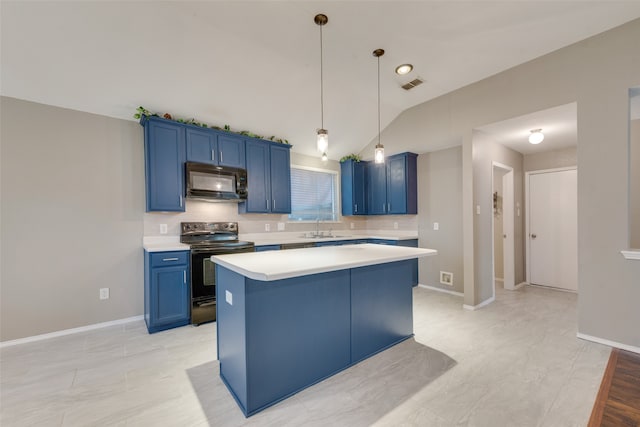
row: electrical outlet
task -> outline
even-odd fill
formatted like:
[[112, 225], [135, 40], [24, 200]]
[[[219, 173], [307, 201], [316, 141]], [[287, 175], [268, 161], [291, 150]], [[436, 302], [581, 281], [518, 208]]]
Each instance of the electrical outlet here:
[[439, 224], [438, 222], [434, 222], [433, 225], [433, 229], [434, 231], [438, 231], [439, 229]]
[[399, 223], [395, 222], [393, 224], [394, 229], [398, 229], [398, 224]]
[[167, 224], [160, 224], [160, 234], [167, 234], [168, 230]]
[[352, 221], [350, 224], [350, 229], [354, 229], [355, 227], [355, 225]]
[[266, 223], [268, 224], [265, 224], [265, 231], [268, 232], [270, 231], [270, 224]]
[[480, 215], [481, 210], [480, 209], [480, 205], [476, 205], [476, 214], [479, 215]]
[[277, 230], [280, 231], [284, 231], [285, 229], [285, 223], [283, 222], [278, 222], [277, 225]]
[[227, 290], [225, 290], [225, 300], [229, 305], [233, 305], [233, 296], [231, 292]]
[[109, 299], [109, 288], [100, 288], [99, 292], [99, 296], [100, 300], [104, 300]]

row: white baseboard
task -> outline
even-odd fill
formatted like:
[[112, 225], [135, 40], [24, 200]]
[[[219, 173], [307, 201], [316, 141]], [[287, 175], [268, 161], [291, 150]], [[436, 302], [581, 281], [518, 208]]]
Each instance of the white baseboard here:
[[597, 343], [609, 346], [636, 353], [640, 354], [640, 347], [637, 347], [624, 344], [609, 340], [584, 334], [578, 332], [576, 335], [578, 338]]
[[133, 317], [121, 319], [74, 328], [38, 335], [12, 340], [0, 342], [0, 348], [33, 342], [77, 333], [123, 324], [145, 319], [143, 315]]
[[474, 306], [463, 304], [463, 308], [466, 310], [473, 311], [481, 308], [495, 301], [495, 296], [493, 296], [488, 299], [484, 301], [479, 304]]
[[527, 283], [529, 282], [522, 282], [518, 284], [514, 287], [514, 290], [520, 289], [522, 287], [529, 284]]
[[458, 296], [464, 297], [464, 294], [460, 292], [444, 289], [441, 288], [428, 285], [418, 284], [418, 288], [419, 287], [440, 292], [453, 295]]

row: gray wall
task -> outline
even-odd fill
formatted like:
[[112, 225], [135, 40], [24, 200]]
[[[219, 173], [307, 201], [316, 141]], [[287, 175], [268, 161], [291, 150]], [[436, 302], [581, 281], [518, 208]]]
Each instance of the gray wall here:
[[[486, 299], [490, 285], [486, 274], [492, 258], [487, 251], [486, 232], [477, 231], [491, 211], [484, 209], [479, 217], [474, 213], [476, 201], [485, 197], [475, 180], [485, 181], [490, 167], [479, 168], [475, 159], [474, 128], [556, 106], [577, 102], [578, 152], [578, 220], [579, 286], [580, 290], [578, 328], [581, 333], [629, 345], [640, 346], [640, 311], [636, 308], [640, 297], [640, 262], [623, 259], [620, 251], [629, 245], [628, 173], [628, 88], [640, 86], [640, 50], [636, 46], [640, 36], [640, 20], [634, 20], [622, 26], [528, 62], [405, 111], [382, 132], [388, 154], [394, 154], [393, 140], [419, 139], [439, 147], [463, 144], [462, 150], [463, 238], [465, 304], [474, 305]], [[371, 153], [376, 141], [372, 141], [361, 153]]]
[[[438, 250], [438, 256], [423, 258], [419, 260], [419, 283], [459, 292], [464, 292], [462, 249], [462, 230], [460, 226], [462, 218], [462, 147], [453, 148], [422, 154], [418, 158], [418, 226], [420, 246]], [[442, 285], [439, 281], [439, 274], [441, 270], [453, 273], [453, 286]], [[439, 222], [439, 231], [433, 230], [433, 222]]]
[[631, 167], [630, 192], [630, 248], [640, 249], [640, 119], [631, 121], [630, 130], [630, 151], [631, 159], [630, 163]]
[[474, 198], [474, 209], [480, 208], [480, 215], [474, 214], [474, 250], [476, 254], [482, 254], [482, 262], [475, 264], [475, 276], [484, 285], [479, 288], [478, 298], [475, 304], [488, 300], [493, 296], [494, 288], [494, 278], [492, 270], [492, 248], [493, 238], [492, 231], [493, 213], [492, 190], [493, 161], [514, 168], [514, 211], [515, 281], [516, 285], [525, 281], [523, 221], [522, 208], [518, 217], [517, 210], [523, 206], [524, 197], [523, 178], [523, 155], [500, 144], [495, 143], [476, 132], [473, 144]]
[[571, 147], [563, 149], [542, 152], [540, 153], [530, 154], [524, 155], [524, 162], [523, 164], [525, 172], [530, 171], [569, 167], [577, 165], [577, 147]]
[[[1, 250], [0, 341], [8, 340], [143, 314], [143, 261], [141, 245], [144, 204], [144, 173], [142, 129], [137, 123], [1, 97]], [[101, 287], [110, 287], [110, 299], [102, 301], [98, 298]]]

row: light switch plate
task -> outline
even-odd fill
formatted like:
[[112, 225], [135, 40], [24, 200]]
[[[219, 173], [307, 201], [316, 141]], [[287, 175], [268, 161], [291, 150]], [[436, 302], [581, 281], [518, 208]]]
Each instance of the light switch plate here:
[[270, 224], [266, 223], [268, 224], [265, 224], [265, 231], [268, 232], [270, 231]]
[[285, 229], [285, 223], [283, 222], [278, 222], [277, 225], [277, 230], [280, 231], [284, 231]]
[[99, 292], [99, 296], [100, 300], [104, 300], [109, 299], [109, 288], [100, 288]]
[[439, 229], [439, 224], [438, 222], [434, 222], [433, 225], [433, 230], [438, 231]]

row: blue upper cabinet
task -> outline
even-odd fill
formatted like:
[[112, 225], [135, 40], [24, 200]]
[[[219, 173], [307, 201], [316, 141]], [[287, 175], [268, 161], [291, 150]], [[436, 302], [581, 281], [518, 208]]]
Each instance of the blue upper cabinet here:
[[271, 169], [270, 173], [271, 179], [271, 212], [276, 213], [291, 213], [291, 187], [290, 164], [290, 146], [279, 144], [270, 144], [270, 165]]
[[245, 138], [239, 135], [227, 134], [210, 129], [201, 129], [189, 126], [186, 129], [187, 160], [189, 161], [240, 168], [245, 168]]
[[246, 141], [246, 164], [248, 184], [248, 196], [247, 201], [239, 204], [239, 212], [244, 213], [291, 213], [290, 184], [290, 146], [277, 143], [272, 143], [255, 139], [251, 139]]
[[217, 138], [218, 156], [218, 164], [222, 166], [226, 166], [246, 169], [245, 154], [245, 140], [243, 136], [227, 134], [227, 135], [220, 133]]
[[401, 153], [387, 158], [384, 165], [368, 164], [368, 214], [417, 214], [417, 155], [413, 153]]
[[184, 166], [186, 154], [185, 141], [185, 127], [163, 119], [152, 117], [148, 117], [141, 121], [144, 127], [145, 137], [145, 166], [146, 188], [146, 211], [176, 211], [181, 212], [185, 211], [184, 198]]
[[218, 164], [218, 148], [217, 135], [210, 130], [187, 127], [186, 130], [186, 142], [187, 152], [186, 157], [187, 161], [204, 163], [216, 165]]
[[363, 215], [367, 214], [367, 210], [366, 201], [367, 197], [366, 186], [366, 174], [367, 162], [357, 162], [350, 159], [341, 163], [341, 181], [342, 203], [342, 216]]
[[367, 167], [368, 191], [368, 214], [377, 215], [387, 213], [387, 195], [386, 164], [377, 164], [370, 162]]

